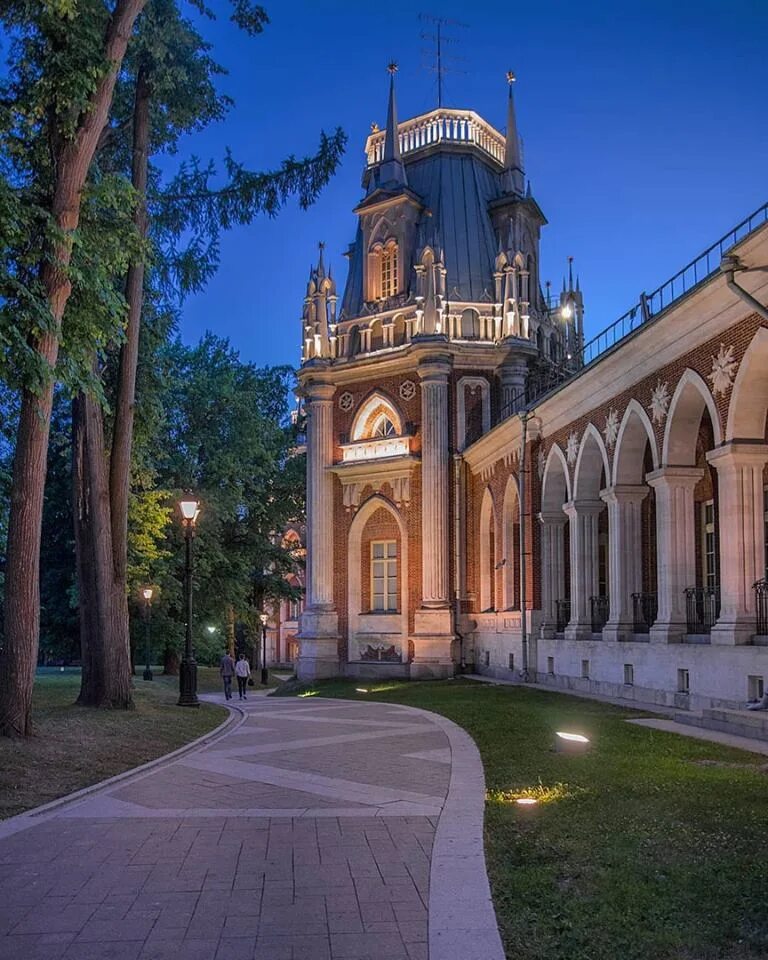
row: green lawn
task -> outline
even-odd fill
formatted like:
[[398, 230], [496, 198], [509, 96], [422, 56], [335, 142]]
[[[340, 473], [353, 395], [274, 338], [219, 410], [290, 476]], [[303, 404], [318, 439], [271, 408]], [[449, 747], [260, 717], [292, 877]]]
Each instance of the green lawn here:
[[[74, 705], [79, 689], [79, 672], [43, 671], [36, 679], [33, 703], [34, 737], [24, 740], [0, 739], [0, 818], [8, 817], [57, 798], [163, 755], [215, 728], [227, 715], [222, 707], [204, 704], [198, 709], [177, 708], [178, 678], [161, 676], [158, 667], [153, 682], [144, 682], [140, 670], [135, 679], [135, 711], [92, 710]], [[199, 668], [199, 689], [201, 693], [220, 690], [218, 671], [212, 668]]]
[[[488, 788], [485, 825], [486, 854], [498, 918], [509, 960], [754, 960], [768, 957], [768, 758], [677, 735], [653, 731], [622, 722], [637, 713], [593, 701], [519, 687], [495, 686], [459, 680], [427, 683], [380, 683], [329, 681], [306, 688], [290, 687], [279, 691], [402, 703], [432, 710], [453, 719], [473, 736], [483, 758]], [[592, 739], [592, 751], [580, 757], [552, 751], [555, 730], [580, 732]], [[513, 802], [516, 795], [533, 793], [543, 798], [536, 808], [521, 808]], [[355, 686], [367, 686], [369, 694], [356, 694]]]

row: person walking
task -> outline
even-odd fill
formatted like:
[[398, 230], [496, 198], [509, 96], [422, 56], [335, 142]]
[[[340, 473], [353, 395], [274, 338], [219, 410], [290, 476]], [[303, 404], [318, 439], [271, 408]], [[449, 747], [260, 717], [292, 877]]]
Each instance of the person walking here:
[[232, 699], [232, 679], [235, 674], [235, 663], [230, 655], [228, 650], [225, 650], [220, 662], [220, 675], [223, 681], [225, 696], [226, 700]]
[[235, 672], [237, 679], [239, 698], [242, 700], [247, 699], [247, 683], [251, 673], [250, 665], [244, 653], [241, 653], [238, 660], [235, 665]]

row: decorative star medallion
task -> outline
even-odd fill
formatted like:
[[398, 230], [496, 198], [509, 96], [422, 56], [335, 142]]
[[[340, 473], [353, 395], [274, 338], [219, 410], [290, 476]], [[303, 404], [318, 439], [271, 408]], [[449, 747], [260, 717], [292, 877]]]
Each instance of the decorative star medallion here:
[[566, 455], [567, 462], [571, 465], [575, 463], [578, 451], [578, 435], [572, 431], [567, 440]]
[[354, 396], [349, 392], [345, 392], [340, 395], [338, 402], [339, 408], [343, 411], [347, 412], [351, 409], [354, 403]]
[[615, 409], [611, 408], [606, 419], [604, 434], [607, 447], [611, 450], [616, 442], [619, 426], [619, 420], [618, 413]]
[[734, 346], [727, 347], [721, 343], [718, 355], [712, 357], [712, 371], [708, 376], [713, 386], [714, 395], [724, 395], [731, 387], [738, 363], [734, 358]]
[[649, 408], [654, 423], [661, 423], [665, 419], [671, 398], [668, 391], [668, 386], [667, 382], [658, 381], [656, 386], [652, 392]]

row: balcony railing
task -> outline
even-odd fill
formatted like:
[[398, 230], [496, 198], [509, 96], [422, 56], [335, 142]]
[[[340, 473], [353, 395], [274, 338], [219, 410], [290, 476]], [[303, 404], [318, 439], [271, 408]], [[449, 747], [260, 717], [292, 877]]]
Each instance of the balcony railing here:
[[556, 601], [556, 633], [563, 633], [567, 625], [570, 621], [571, 612], [571, 603], [569, 599], [561, 599]]
[[410, 436], [396, 436], [372, 439], [341, 444], [343, 463], [356, 462], [402, 456], [407, 456], [410, 452]]
[[657, 316], [686, 294], [718, 272], [722, 258], [732, 247], [768, 222], [768, 201], [756, 210], [674, 275], [649, 294], [642, 293], [637, 303], [619, 318], [586, 343], [572, 355], [567, 365], [554, 372], [551, 379], [542, 383], [539, 389], [528, 389], [510, 400], [500, 413], [500, 420], [505, 419], [580, 375], [586, 367], [597, 361], [641, 326]]
[[648, 634], [652, 625], [656, 621], [658, 613], [658, 601], [657, 594], [653, 593], [645, 593], [640, 592], [632, 594], [633, 608], [633, 632], [637, 634]]
[[762, 579], [753, 584], [753, 588], [755, 592], [756, 608], [756, 633], [761, 636], [768, 635], [768, 580]]
[[601, 633], [608, 619], [609, 613], [609, 596], [590, 596], [591, 616], [591, 627], [593, 633]]
[[686, 601], [687, 634], [709, 634], [720, 613], [720, 588], [716, 587], [693, 587], [685, 590]]
[[[403, 156], [438, 143], [458, 143], [472, 145], [489, 155], [500, 164], [504, 162], [505, 138], [493, 127], [473, 111], [449, 109], [439, 109], [398, 124], [400, 151]], [[382, 129], [370, 134], [365, 145], [369, 166], [379, 163], [383, 158], [386, 131]]]

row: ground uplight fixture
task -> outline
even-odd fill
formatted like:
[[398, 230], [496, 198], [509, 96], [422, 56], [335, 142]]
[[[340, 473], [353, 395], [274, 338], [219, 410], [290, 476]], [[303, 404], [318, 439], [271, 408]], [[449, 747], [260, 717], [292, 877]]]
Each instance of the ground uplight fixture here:
[[589, 738], [581, 734], [562, 731], [556, 731], [555, 749], [557, 752], [574, 753], [585, 753], [590, 749], [591, 745]]
[[538, 804], [538, 799], [531, 797], [520, 797], [515, 800], [515, 804], [522, 806], [532, 806]]
[[367, 688], [355, 688], [356, 692], [360, 693], [364, 693], [366, 694], [369, 692]]

